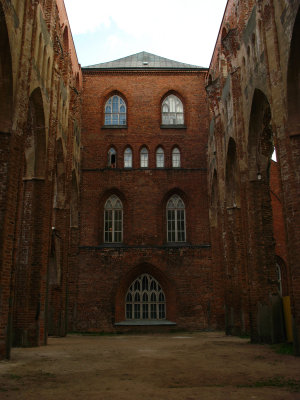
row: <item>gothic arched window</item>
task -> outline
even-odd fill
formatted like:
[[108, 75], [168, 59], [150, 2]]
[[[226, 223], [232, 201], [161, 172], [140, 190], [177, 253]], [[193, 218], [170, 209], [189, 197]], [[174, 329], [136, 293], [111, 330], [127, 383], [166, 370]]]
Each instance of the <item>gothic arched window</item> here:
[[124, 152], [124, 168], [132, 168], [132, 151], [130, 147], [127, 147]]
[[165, 98], [162, 104], [162, 124], [165, 125], [183, 125], [184, 123], [184, 116], [183, 105], [180, 99], [176, 96], [172, 94]]
[[116, 157], [117, 155], [116, 150], [112, 147], [111, 147], [108, 152], [108, 166], [112, 168], [116, 168]]
[[125, 101], [120, 97], [121, 96], [115, 95], [111, 97], [110, 97], [106, 103], [105, 106], [105, 125], [126, 125], [126, 106]]
[[167, 242], [186, 242], [185, 225], [185, 207], [184, 203], [181, 198], [177, 195], [173, 195], [169, 200], [167, 204]]
[[162, 147], [159, 147], [156, 152], [156, 167], [159, 168], [163, 168], [164, 166], [164, 151]]
[[177, 168], [179, 168], [181, 165], [181, 158], [180, 151], [176, 146], [172, 151], [172, 167]]
[[105, 204], [104, 209], [104, 242], [109, 243], [118, 243], [122, 242], [123, 234], [123, 206], [121, 200], [115, 195], [111, 195], [108, 199]]
[[144, 168], [148, 168], [149, 162], [149, 156], [148, 151], [146, 147], [143, 147], [140, 152], [140, 167]]
[[126, 308], [125, 312], [127, 320], [162, 320], [166, 319], [166, 304], [165, 295], [157, 280], [148, 274], [142, 274], [131, 284], [127, 292], [125, 300]]

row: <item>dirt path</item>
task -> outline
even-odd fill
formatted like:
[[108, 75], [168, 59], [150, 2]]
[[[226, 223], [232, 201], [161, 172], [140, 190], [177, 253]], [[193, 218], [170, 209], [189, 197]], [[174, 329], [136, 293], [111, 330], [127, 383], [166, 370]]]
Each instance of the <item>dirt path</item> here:
[[268, 346], [252, 345], [245, 339], [224, 336], [224, 333], [204, 333], [157, 335], [71, 336], [64, 338], [49, 338], [49, 346], [31, 349], [13, 349], [12, 360], [0, 362], [0, 399], [19, 400], [59, 400], [63, 399], [112, 400], [238, 400], [244, 399], [269, 400], [300, 400], [300, 358], [287, 355], [278, 355]]

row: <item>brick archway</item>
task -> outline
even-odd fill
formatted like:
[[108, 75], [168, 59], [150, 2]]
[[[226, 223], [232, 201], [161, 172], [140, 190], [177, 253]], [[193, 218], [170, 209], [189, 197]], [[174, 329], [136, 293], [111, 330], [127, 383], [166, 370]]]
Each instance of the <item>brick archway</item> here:
[[265, 94], [257, 88], [254, 92], [250, 117], [248, 143], [248, 165], [249, 177], [247, 193], [249, 236], [247, 239], [249, 257], [247, 261], [250, 296], [249, 318], [251, 327], [251, 339], [254, 341], [271, 341], [271, 326], [261, 329], [267, 308], [269, 306], [270, 296], [278, 296], [277, 281], [277, 275], [275, 255], [275, 247], [273, 229], [273, 217], [270, 190], [270, 179], [269, 179], [271, 160], [274, 148], [274, 134], [272, 126], [272, 116], [269, 102]]
[[39, 87], [32, 92], [29, 98], [26, 131], [24, 139], [24, 161], [22, 187], [20, 194], [20, 208], [18, 225], [21, 233], [17, 256], [17, 266], [15, 276], [14, 311], [13, 325], [14, 335], [14, 346], [35, 346], [46, 342], [47, 334], [45, 329], [46, 317], [44, 310], [46, 305], [45, 288], [46, 283], [43, 278], [48, 266], [48, 257], [44, 253], [43, 243], [44, 223], [44, 218], [47, 202], [45, 195], [46, 143], [44, 108], [41, 91]]

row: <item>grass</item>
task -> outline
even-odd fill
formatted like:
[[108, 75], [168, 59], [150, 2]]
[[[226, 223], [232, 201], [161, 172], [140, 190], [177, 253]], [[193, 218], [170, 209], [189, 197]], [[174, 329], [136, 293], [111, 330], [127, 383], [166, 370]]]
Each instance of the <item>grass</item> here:
[[294, 355], [293, 344], [291, 343], [278, 343], [280, 344], [275, 344], [271, 345], [271, 348], [278, 354], [290, 355]]

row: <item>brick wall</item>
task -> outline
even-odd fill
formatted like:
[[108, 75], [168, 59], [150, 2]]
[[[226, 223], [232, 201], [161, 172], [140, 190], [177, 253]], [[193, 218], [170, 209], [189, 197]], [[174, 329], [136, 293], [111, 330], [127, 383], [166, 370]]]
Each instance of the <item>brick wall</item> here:
[[[161, 283], [167, 298], [167, 319], [176, 322], [178, 328], [203, 329], [217, 325], [217, 315], [210, 315], [215, 300], [212, 274], [208, 217], [206, 166], [207, 116], [204, 87], [205, 72], [110, 72], [92, 73], [85, 69], [84, 78], [82, 124], [82, 161], [80, 242], [77, 308], [74, 330], [87, 330], [110, 331], [117, 329], [113, 323], [125, 320], [125, 295], [131, 283], [141, 273], [150, 273]], [[123, 244], [111, 247], [104, 243], [103, 223], [105, 202], [111, 193], [117, 194], [124, 204], [124, 237]], [[186, 204], [186, 244], [171, 246], [167, 243], [166, 220], [166, 203], [173, 193], [178, 193]], [[176, 93], [184, 104], [185, 129], [165, 129], [161, 127], [161, 101], [167, 93]], [[119, 129], [104, 127], [104, 106], [111, 93], [118, 93], [125, 99], [127, 107], [127, 128]], [[181, 168], [171, 168], [171, 152], [175, 144], [181, 151]], [[159, 145], [165, 150], [165, 168], [158, 169], [155, 165], [155, 152]], [[123, 156], [126, 146], [131, 146], [133, 154], [133, 169], [124, 169]], [[139, 151], [144, 144], [149, 150], [149, 168], [140, 168]], [[107, 152], [112, 145], [117, 152], [116, 168], [107, 168]]]

